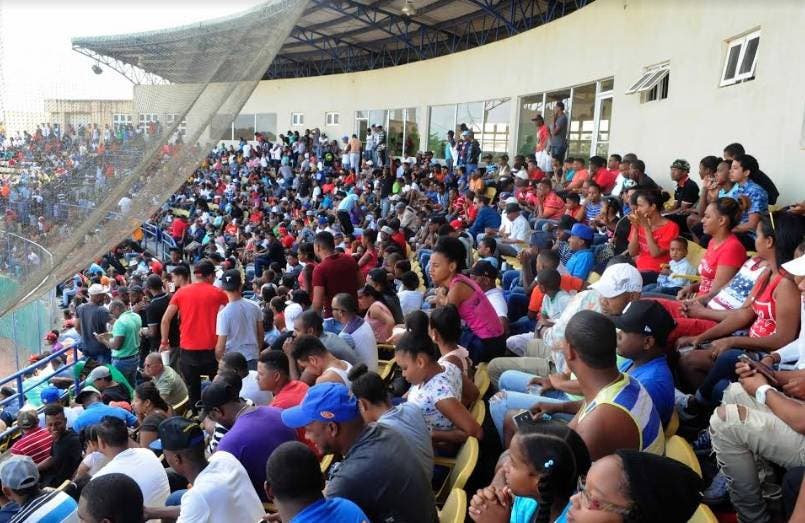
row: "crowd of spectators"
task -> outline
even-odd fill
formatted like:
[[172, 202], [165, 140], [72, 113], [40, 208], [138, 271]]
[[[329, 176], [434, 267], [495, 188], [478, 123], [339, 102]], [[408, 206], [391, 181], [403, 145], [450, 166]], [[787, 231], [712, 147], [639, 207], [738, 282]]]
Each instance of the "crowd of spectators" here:
[[[20, 433], [0, 471], [3, 495], [0, 521], [88, 521], [256, 521], [269, 510], [274, 521], [437, 521], [442, 459], [454, 457], [472, 442], [482, 442], [466, 516], [477, 522], [688, 521], [703, 502], [746, 523], [805, 514], [805, 496], [798, 496], [803, 475], [805, 318], [805, 203], [780, 208], [773, 182], [739, 143], [699, 161], [697, 182], [686, 159], [670, 164], [671, 185], [665, 192], [636, 154], [567, 158], [567, 119], [559, 109], [550, 124], [535, 116], [539, 140], [532, 155], [484, 159], [471, 129], [448, 133], [449, 160], [443, 166], [428, 152], [401, 158], [387, 157], [385, 130], [374, 126], [364, 143], [356, 136], [331, 141], [315, 129], [216, 147], [149, 222], [176, 245], [161, 257], [158, 242], [133, 236], [60, 285], [65, 325], [48, 336], [49, 351], [77, 345], [85, 359], [65, 371], [63, 360], [39, 374], [54, 376], [34, 390], [18, 413], [6, 406], [4, 421]], [[699, 459], [683, 464], [670, 458], [681, 435]], [[482, 397], [477, 374], [488, 374], [493, 387]], [[333, 458], [325, 476], [318, 465]], [[479, 403], [489, 416], [477, 417]]]

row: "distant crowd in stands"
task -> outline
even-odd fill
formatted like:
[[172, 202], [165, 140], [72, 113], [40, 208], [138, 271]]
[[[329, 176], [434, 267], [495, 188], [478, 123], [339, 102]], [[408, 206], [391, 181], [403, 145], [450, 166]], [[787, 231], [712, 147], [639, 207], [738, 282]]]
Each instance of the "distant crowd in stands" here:
[[[278, 521], [445, 521], [457, 503], [474, 522], [689, 521], [695, 514], [735, 511], [739, 521], [763, 522], [805, 514], [805, 496], [799, 496], [804, 466], [805, 336], [801, 327], [805, 308], [805, 202], [780, 208], [773, 182], [739, 143], [699, 162], [697, 184], [688, 161], [679, 158], [669, 167], [673, 186], [664, 192], [635, 154], [567, 158], [567, 119], [560, 107], [550, 124], [535, 116], [537, 143], [532, 156], [486, 158], [469, 127], [447, 133], [443, 165], [428, 152], [398, 159], [387, 156], [385, 129], [373, 126], [365, 144], [356, 136], [330, 141], [317, 130], [218, 146], [149, 222], [177, 244], [161, 257], [155, 243], [134, 235], [60, 285], [65, 327], [47, 336], [50, 351], [77, 346], [86, 359], [67, 370], [60, 358], [25, 383], [26, 406], [18, 411], [8, 402], [2, 418], [16, 431], [10, 458], [0, 469], [2, 521], [143, 521], [256, 521], [269, 510]], [[476, 464], [469, 484], [443, 468], [464, 466], [474, 447]]]

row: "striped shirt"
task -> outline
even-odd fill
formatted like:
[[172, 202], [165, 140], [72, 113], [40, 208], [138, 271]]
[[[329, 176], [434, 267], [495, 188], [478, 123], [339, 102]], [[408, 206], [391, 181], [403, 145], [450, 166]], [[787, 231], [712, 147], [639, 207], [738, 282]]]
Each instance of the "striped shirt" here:
[[37, 465], [47, 459], [50, 455], [53, 440], [50, 432], [38, 426], [35, 430], [25, 435], [12, 446], [11, 453], [17, 455], [30, 456]]
[[622, 373], [620, 378], [611, 384], [600, 390], [591, 403], [583, 405], [580, 411], [579, 422], [599, 405], [606, 404], [617, 407], [629, 415], [637, 427], [640, 437], [639, 450], [663, 456], [665, 438], [660, 417], [649, 394], [635, 377]]
[[46, 491], [24, 504], [14, 516], [10, 519], [10, 523], [34, 522], [41, 523], [78, 523], [77, 504], [75, 500], [64, 492], [58, 491]]

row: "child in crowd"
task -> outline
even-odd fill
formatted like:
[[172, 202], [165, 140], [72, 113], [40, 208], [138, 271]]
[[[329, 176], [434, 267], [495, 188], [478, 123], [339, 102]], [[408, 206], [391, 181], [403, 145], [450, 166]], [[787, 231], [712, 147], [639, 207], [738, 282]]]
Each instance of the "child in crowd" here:
[[554, 322], [560, 315], [570, 300], [571, 294], [561, 289], [561, 276], [557, 269], [548, 268], [540, 271], [537, 275], [538, 286], [544, 297], [543, 298], [540, 312], [540, 316], [537, 325], [537, 330], [552, 326]]
[[586, 280], [595, 263], [595, 256], [591, 248], [594, 235], [593, 231], [588, 225], [581, 223], [575, 223], [571, 229], [568, 244], [572, 254], [566, 265], [568, 271], [571, 275], [581, 279]]
[[595, 226], [595, 223], [601, 214], [603, 206], [601, 196], [601, 188], [593, 181], [587, 182], [586, 199], [583, 208], [584, 221], [591, 226]]
[[556, 241], [553, 248], [557, 251], [560, 257], [561, 264], [566, 266], [572, 254], [568, 241], [569, 233], [576, 221], [572, 216], [566, 214], [561, 217], [553, 232]]
[[423, 293], [418, 290], [420, 283], [418, 275], [412, 271], [408, 271], [400, 277], [403, 287], [397, 294], [401, 308], [403, 317], [407, 317], [411, 312], [422, 309], [423, 299]]
[[584, 207], [581, 206], [581, 196], [577, 193], [568, 193], [565, 197], [565, 215], [569, 215], [577, 221], [584, 221]]
[[479, 260], [488, 262], [497, 269], [499, 269], [499, 261], [495, 254], [497, 247], [497, 242], [495, 238], [487, 236], [480, 240], [478, 244], [478, 249]]
[[669, 253], [671, 258], [669, 264], [663, 266], [656, 283], [643, 286], [643, 293], [658, 293], [676, 296], [678, 293], [689, 281], [684, 278], [676, 277], [673, 275], [697, 275], [697, 269], [686, 258], [688, 253], [687, 248], [687, 239], [679, 237], [671, 241], [669, 249]]

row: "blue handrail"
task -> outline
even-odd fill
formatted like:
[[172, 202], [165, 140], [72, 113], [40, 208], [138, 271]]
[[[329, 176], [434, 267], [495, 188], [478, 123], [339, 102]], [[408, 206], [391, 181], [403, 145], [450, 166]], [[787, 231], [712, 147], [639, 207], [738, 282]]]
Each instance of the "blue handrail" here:
[[[25, 403], [25, 393], [45, 383], [62, 372], [66, 368], [70, 368], [76, 365], [80, 361], [78, 348], [74, 346], [67, 348], [63, 348], [7, 377], [0, 379], [0, 387], [10, 382], [15, 381], [17, 393], [8, 398], [0, 401], [0, 406], [4, 406], [16, 399], [21, 409]], [[27, 387], [23, 387], [24, 376], [35, 371], [35, 370], [48, 364], [53, 360], [68, 353], [73, 352], [73, 362], [67, 364], [58, 370], [48, 374]]]

